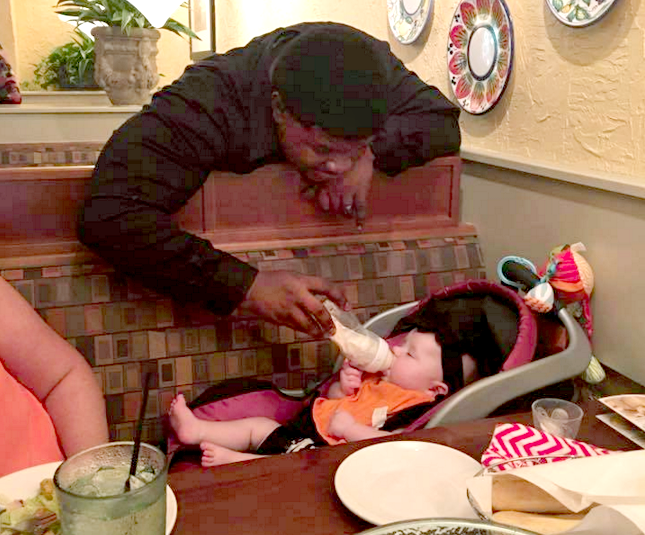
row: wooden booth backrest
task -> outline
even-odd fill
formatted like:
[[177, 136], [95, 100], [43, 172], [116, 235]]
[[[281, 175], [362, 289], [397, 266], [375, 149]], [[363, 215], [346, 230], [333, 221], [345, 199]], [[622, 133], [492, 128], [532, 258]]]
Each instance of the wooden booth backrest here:
[[[198, 307], [183, 306], [120, 275], [77, 242], [75, 235], [75, 216], [91, 173], [91, 167], [0, 168], [0, 272], [38, 311], [46, 321], [82, 353], [92, 367], [106, 397], [112, 439], [131, 439], [141, 400], [141, 376], [148, 371], [153, 371], [152, 388], [146, 415], [144, 438], [150, 442], [162, 438], [161, 420], [174, 396], [181, 391], [191, 400], [214, 382], [227, 378], [247, 376], [268, 379], [287, 389], [311, 385], [331, 370], [337, 354], [328, 340], [314, 340], [288, 329], [250, 319], [216, 317]], [[355, 311], [363, 321], [385, 309], [423, 297], [429, 291], [470, 278], [484, 278], [483, 261], [475, 228], [458, 222], [460, 159], [456, 156], [439, 159], [395, 177], [376, 176], [370, 198], [370, 215], [361, 233], [352, 221], [323, 215], [312, 204], [302, 200], [298, 176], [283, 166], [264, 167], [249, 175], [214, 174], [177, 217], [183, 227], [210, 239], [214, 244], [263, 270], [288, 269], [328, 278], [344, 285]]]

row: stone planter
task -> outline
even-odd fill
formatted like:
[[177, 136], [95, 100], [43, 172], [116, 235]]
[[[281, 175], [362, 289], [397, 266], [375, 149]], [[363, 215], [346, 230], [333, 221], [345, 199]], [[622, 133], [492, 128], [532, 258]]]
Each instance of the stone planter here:
[[156, 58], [158, 52], [157, 43], [160, 37], [160, 32], [155, 29], [133, 28], [129, 35], [125, 35], [119, 27], [97, 27], [92, 30], [92, 34], [95, 38], [95, 80], [106, 92], [111, 102], [116, 105], [144, 104], [149, 102], [152, 90], [156, 87], [159, 77], [157, 69]]

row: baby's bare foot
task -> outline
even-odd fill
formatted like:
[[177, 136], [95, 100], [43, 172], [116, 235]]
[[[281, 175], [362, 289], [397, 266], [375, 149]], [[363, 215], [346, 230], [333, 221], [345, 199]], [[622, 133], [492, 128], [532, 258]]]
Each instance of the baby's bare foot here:
[[202, 423], [192, 412], [187, 406], [185, 399], [183, 394], [179, 394], [172, 402], [169, 411], [170, 424], [180, 442], [186, 445], [190, 445], [199, 444], [202, 438]]
[[211, 467], [263, 457], [262, 455], [244, 452], [240, 452], [209, 442], [203, 442], [199, 445], [203, 453], [201, 463], [205, 467]]

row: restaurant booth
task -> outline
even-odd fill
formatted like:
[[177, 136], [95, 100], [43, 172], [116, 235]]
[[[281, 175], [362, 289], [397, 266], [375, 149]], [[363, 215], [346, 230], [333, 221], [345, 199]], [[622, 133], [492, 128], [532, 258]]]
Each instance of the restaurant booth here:
[[[68, 147], [59, 150], [63, 164], [51, 165], [46, 157], [41, 165], [0, 168], [0, 274], [14, 286], [58, 333], [70, 342], [87, 358], [106, 396], [111, 439], [131, 440], [142, 397], [142, 378], [147, 371], [153, 373], [143, 435], [146, 441], [157, 442], [163, 437], [162, 419], [175, 395], [181, 392], [191, 401], [217, 380], [243, 377], [265, 379], [284, 389], [309, 387], [331, 371], [338, 353], [329, 340], [314, 340], [292, 330], [249, 319], [216, 317], [204, 309], [177, 303], [122, 276], [76, 240], [76, 216], [92, 171], [91, 165], [75, 165], [73, 156], [94, 159], [100, 147]], [[361, 232], [352, 220], [324, 215], [303, 198], [298, 174], [279, 165], [266, 166], [249, 175], [213, 172], [205, 185], [176, 216], [183, 227], [262, 270], [287, 269], [324, 277], [345, 285], [354, 310], [363, 322], [386, 309], [424, 297], [430, 291], [466, 280], [486, 277], [476, 227], [459, 221], [460, 156], [447, 156], [391, 177], [376, 175], [370, 195], [369, 216]], [[45, 149], [27, 146], [12, 149], [30, 154]]]
[[[0, 272], [37, 310], [46, 321], [86, 357], [106, 397], [111, 440], [132, 440], [142, 400], [142, 376], [153, 372], [142, 437], [145, 442], [160, 443], [164, 433], [164, 417], [174, 396], [181, 392], [191, 401], [216, 381], [234, 378], [262, 378], [288, 390], [310, 387], [332, 370], [338, 354], [329, 340], [313, 340], [286, 328], [235, 317], [219, 318], [195, 306], [186, 306], [157, 294], [119, 274], [76, 240], [76, 216], [93, 169], [91, 165], [47, 165], [0, 168]], [[176, 216], [184, 227], [263, 270], [288, 269], [325, 277], [344, 285], [355, 312], [363, 322], [394, 306], [420, 299], [431, 291], [470, 279], [487, 278], [477, 228], [459, 220], [461, 158], [457, 155], [440, 158], [392, 177], [376, 174], [369, 200], [369, 216], [361, 232], [351, 220], [324, 215], [303, 198], [298, 174], [280, 165], [263, 167], [248, 176], [217, 172]], [[173, 464], [168, 481], [176, 500], [174, 534], [356, 533], [372, 526], [367, 516], [344, 506], [334, 482], [339, 467], [351, 454], [367, 446], [365, 441], [272, 457], [261, 462], [236, 463], [205, 469], [188, 456]], [[419, 441], [426, 448], [449, 446], [454, 453], [479, 461], [498, 425], [520, 426], [532, 423], [528, 412], [431, 428], [371, 441]], [[593, 416], [602, 411], [597, 401], [582, 399], [585, 415], [578, 437], [600, 448], [629, 450], [638, 447]], [[99, 147], [69, 148], [59, 158], [70, 163], [84, 150], [88, 159], [95, 157]], [[611, 384], [630, 389], [620, 378], [612, 377]], [[36, 146], [18, 150], [39, 150]]]

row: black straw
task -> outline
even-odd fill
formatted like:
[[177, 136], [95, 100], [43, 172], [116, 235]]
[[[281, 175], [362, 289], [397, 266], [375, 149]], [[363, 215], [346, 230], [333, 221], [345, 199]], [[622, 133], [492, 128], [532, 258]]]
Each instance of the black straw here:
[[138, 462], [138, 458], [140, 449], [143, 422], [146, 410], [149, 390], [149, 383], [151, 375], [150, 371], [146, 373], [144, 377], [143, 392], [143, 398], [135, 433], [133, 454], [132, 457], [129, 476], [126, 480], [125, 487], [126, 492], [130, 490], [130, 477], [135, 475]]

